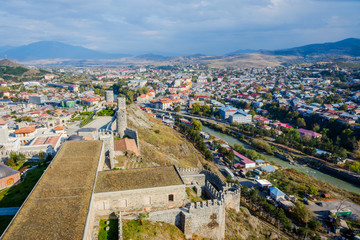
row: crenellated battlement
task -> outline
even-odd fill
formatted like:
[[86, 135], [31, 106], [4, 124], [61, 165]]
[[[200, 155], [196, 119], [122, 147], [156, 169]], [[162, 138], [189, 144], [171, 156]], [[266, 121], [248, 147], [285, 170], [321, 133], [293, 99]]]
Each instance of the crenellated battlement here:
[[177, 168], [178, 171], [180, 175], [185, 175], [200, 174], [203, 169], [199, 168]]
[[191, 213], [193, 211], [200, 210], [208, 208], [212, 208], [222, 206], [224, 205], [224, 200], [207, 200], [205, 201], [193, 202], [186, 206], [189, 208], [189, 213]]
[[203, 169], [200, 173], [203, 173], [205, 176], [207, 181], [211, 182], [214, 185], [221, 191], [222, 191], [225, 185], [226, 185], [217, 174], [212, 172], [208, 170]]
[[219, 192], [209, 181], [206, 181], [206, 185], [205, 185], [207, 189], [211, 192], [211, 194], [217, 198], [218, 199], [222, 199], [224, 198], [224, 194], [223, 192]]

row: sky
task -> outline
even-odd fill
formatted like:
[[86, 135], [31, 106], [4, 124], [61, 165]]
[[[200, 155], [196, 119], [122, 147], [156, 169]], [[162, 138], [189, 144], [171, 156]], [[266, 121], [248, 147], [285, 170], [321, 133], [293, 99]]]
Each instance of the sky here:
[[177, 54], [183, 55], [200, 53], [211, 55], [219, 55], [235, 51], [239, 49], [282, 49], [314, 43], [331, 42], [351, 37], [360, 38], [360, 0], [125, 0], [13, 0], [1, 2], [0, 13], [0, 46], [18, 46], [39, 41], [57, 41], [101, 51], [115, 53], [139, 54], [150, 53]]

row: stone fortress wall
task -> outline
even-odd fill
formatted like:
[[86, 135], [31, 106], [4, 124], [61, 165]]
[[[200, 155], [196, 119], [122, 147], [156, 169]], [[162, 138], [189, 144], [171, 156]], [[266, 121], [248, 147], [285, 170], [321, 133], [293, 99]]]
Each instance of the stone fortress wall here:
[[[205, 201], [188, 203], [183, 207], [168, 209], [157, 211], [150, 211], [149, 214], [148, 220], [158, 222], [164, 222], [172, 224], [176, 226], [184, 232], [186, 238], [190, 239], [194, 233], [203, 237], [207, 237], [213, 239], [224, 239], [225, 235], [225, 208], [233, 208], [238, 211], [240, 207], [240, 190], [237, 185], [224, 183], [218, 175], [207, 170], [196, 168], [177, 168], [178, 172], [186, 185], [190, 187], [201, 186], [201, 190], [211, 199]], [[139, 190], [138, 194], [142, 194], [143, 190]], [[165, 190], [162, 194], [170, 193]]]

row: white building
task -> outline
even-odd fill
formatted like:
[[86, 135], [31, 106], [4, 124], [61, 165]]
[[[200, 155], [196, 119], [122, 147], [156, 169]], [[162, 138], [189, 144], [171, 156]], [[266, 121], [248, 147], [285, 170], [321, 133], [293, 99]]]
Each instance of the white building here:
[[234, 114], [229, 117], [229, 121], [232, 123], [241, 123], [239, 124], [247, 123], [251, 123], [252, 121], [252, 115], [251, 115], [247, 113], [242, 110], [239, 110]]

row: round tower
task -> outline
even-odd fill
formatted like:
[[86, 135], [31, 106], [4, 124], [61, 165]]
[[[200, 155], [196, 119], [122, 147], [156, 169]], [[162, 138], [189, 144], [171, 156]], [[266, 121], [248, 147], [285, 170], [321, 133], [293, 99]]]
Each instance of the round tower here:
[[117, 108], [116, 124], [117, 122], [116, 129], [117, 133], [121, 139], [122, 138], [125, 136], [125, 130], [127, 129], [127, 125], [126, 108], [126, 99], [123, 97], [118, 97], [117, 100], [118, 110]]

